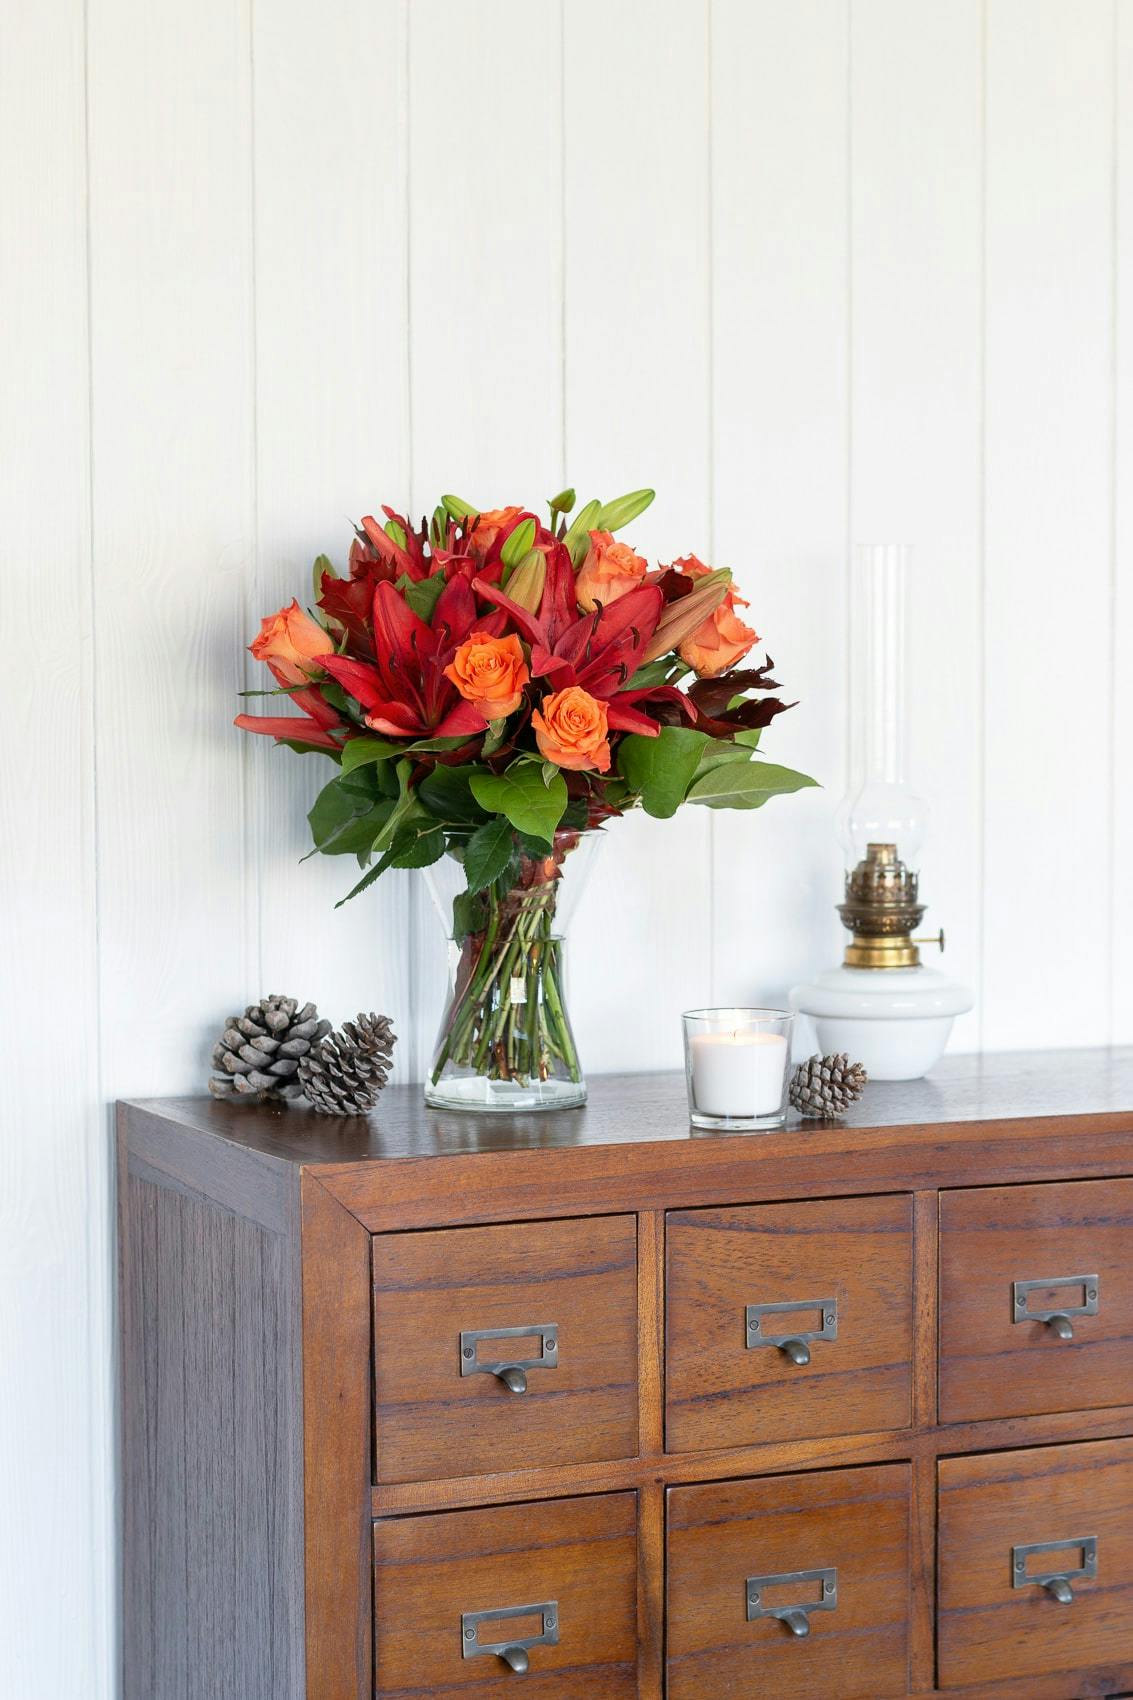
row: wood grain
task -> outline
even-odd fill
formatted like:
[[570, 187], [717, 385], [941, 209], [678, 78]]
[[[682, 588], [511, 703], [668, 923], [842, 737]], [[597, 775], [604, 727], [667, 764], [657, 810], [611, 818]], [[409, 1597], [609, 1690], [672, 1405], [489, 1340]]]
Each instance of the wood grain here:
[[[1117, 1439], [1070, 1446], [941, 1460], [940, 1468], [939, 1678], [943, 1687], [997, 1678], [1044, 1677], [1064, 1673], [1068, 1688], [1085, 1655], [1092, 1666], [1109, 1659], [1115, 1667], [1110, 1679], [1124, 1686], [1120, 1673], [1133, 1665], [1133, 1439]], [[1098, 1537], [1098, 1573], [1096, 1579], [1075, 1581], [1073, 1605], [1064, 1608], [1039, 1587], [1012, 1588], [1011, 1549], [1015, 1545], [1088, 1536]], [[1075, 1684], [1074, 1695], [1087, 1692]], [[1080, 1562], [1072, 1553], [1067, 1564]]]
[[635, 1496], [622, 1494], [375, 1523], [374, 1528], [374, 1589], [377, 1602], [375, 1694], [383, 1700], [403, 1700], [426, 1694], [437, 1700], [473, 1693], [479, 1700], [502, 1700], [514, 1692], [517, 1677], [492, 1655], [462, 1658], [461, 1614], [557, 1601], [559, 1620], [559, 1644], [531, 1649], [527, 1688], [549, 1700], [637, 1700], [637, 1549]]
[[[844, 1700], [875, 1700], [906, 1694], [908, 1670], [909, 1469], [899, 1464], [877, 1468], [783, 1477], [776, 1480], [672, 1488], [669, 1493], [668, 1582], [668, 1700], [712, 1700], [747, 1692], [768, 1692], [783, 1700], [813, 1700], [818, 1694]], [[837, 1609], [812, 1614], [809, 1638], [798, 1640], [775, 1618], [746, 1622], [745, 1582], [748, 1577], [833, 1567], [837, 1568]], [[774, 1592], [779, 1604], [794, 1603], [796, 1596], [789, 1587]]]
[[124, 1166], [120, 1208], [123, 1225], [123, 1673], [125, 1700], [196, 1700], [206, 1693], [218, 1700], [304, 1700], [301, 1471], [299, 1425], [296, 1255], [293, 1236], [270, 1232], [208, 1199], [134, 1175]]
[[372, 1643], [369, 1492], [371, 1476], [370, 1376], [370, 1239], [351, 1216], [310, 1176], [302, 1178], [303, 1281], [302, 1302], [304, 1450], [306, 1646], [307, 1687], [304, 1700], [363, 1700], [371, 1683]]
[[[668, 1450], [684, 1452], [762, 1441], [906, 1428], [912, 1421], [912, 1200], [897, 1196], [669, 1214], [667, 1225], [668, 1258], [666, 1377], [666, 1433]], [[836, 1304], [837, 1339], [810, 1344], [811, 1363], [798, 1367], [780, 1349], [751, 1345], [745, 1333], [745, 1306], [760, 1303], [795, 1303], [800, 1310], [765, 1320], [766, 1331], [812, 1330], [824, 1324], [815, 1305], [824, 1298]]]
[[[1069, 1440], [1120, 1436], [1133, 1430], [1133, 1406], [1092, 1412], [1071, 1412], [892, 1433], [776, 1443], [696, 1453], [673, 1453], [572, 1466], [569, 1479], [581, 1492], [636, 1488], [660, 1477], [672, 1484], [732, 1479], [895, 1460], [920, 1459], [994, 1448], [1052, 1445]], [[537, 1498], [554, 1492], [561, 1476], [555, 1469], [535, 1469], [433, 1482], [383, 1485], [373, 1488], [374, 1515], [384, 1516]]]
[[[1128, 1253], [1133, 1234], [1133, 1179], [945, 1192], [941, 1199], [941, 1417], [953, 1421], [1133, 1402], [1133, 1266]], [[1073, 1318], [1074, 1339], [1061, 1341], [1042, 1321], [1016, 1322], [1012, 1304], [1013, 1281], [1092, 1274], [1100, 1276], [1098, 1315]], [[1033, 1309], [1082, 1304], [1083, 1289], [1058, 1286], [1038, 1290], [1029, 1298]]]
[[[633, 1217], [376, 1237], [373, 1250], [374, 1396], [377, 1481], [433, 1480], [459, 1467], [462, 1473], [576, 1463], [637, 1452], [637, 1247]], [[528, 1371], [528, 1391], [519, 1397], [489, 1373], [461, 1375], [460, 1335], [464, 1331], [529, 1325], [556, 1325], [558, 1367]], [[542, 1349], [530, 1340], [518, 1342], [528, 1358]]]

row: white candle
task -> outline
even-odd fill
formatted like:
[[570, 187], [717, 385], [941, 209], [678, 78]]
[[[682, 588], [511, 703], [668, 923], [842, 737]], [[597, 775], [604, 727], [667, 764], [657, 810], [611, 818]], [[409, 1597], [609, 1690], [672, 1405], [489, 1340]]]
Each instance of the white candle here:
[[757, 1030], [696, 1034], [691, 1040], [693, 1098], [697, 1112], [708, 1115], [739, 1118], [777, 1114], [781, 1109], [787, 1042], [783, 1036]]

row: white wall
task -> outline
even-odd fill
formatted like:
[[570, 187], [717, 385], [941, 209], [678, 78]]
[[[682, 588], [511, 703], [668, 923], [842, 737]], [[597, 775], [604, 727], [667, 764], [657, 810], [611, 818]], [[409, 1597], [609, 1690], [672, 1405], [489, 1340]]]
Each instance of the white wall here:
[[774, 727], [770, 748], [822, 777], [827, 790], [743, 816], [618, 824], [575, 938], [572, 1003], [592, 1070], [673, 1063], [679, 1008], [693, 1001], [770, 998], [839, 949], [831, 814], [845, 778], [846, 556], [855, 537], [916, 544], [914, 772], [937, 807], [922, 882], [979, 1005], [956, 1036], [965, 1047], [1133, 1040], [1133, 688], [1125, 657], [1133, 627], [1133, 0], [257, 0], [8, 1], [0, 47], [0, 534], [7, 717], [0, 748], [4, 1136], [0, 1140], [0, 1563], [0, 1690], [24, 1700], [108, 1700], [114, 1689], [108, 1100], [198, 1089], [217, 1022], [262, 988], [313, 996], [337, 1019], [374, 1004], [398, 1019], [404, 1068], [419, 1068], [436, 1016], [440, 954], [406, 875], [335, 915], [344, 864], [298, 864], [319, 763], [254, 745], [229, 727], [258, 616], [304, 588], [315, 552], [345, 553], [347, 517], [407, 498], [418, 513], [446, 488], [486, 503], [656, 484], [660, 498], [632, 535], [646, 551], [696, 552], [735, 569], [798, 709]]

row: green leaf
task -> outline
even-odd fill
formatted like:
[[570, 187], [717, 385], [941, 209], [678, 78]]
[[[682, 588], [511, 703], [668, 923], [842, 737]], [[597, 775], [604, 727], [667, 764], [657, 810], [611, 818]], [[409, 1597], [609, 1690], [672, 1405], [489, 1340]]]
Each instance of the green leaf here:
[[417, 794], [424, 807], [439, 820], [454, 823], [481, 822], [484, 813], [471, 793], [470, 780], [476, 772], [487, 774], [489, 769], [471, 765], [452, 767], [437, 765], [421, 780], [417, 788]]
[[442, 571], [420, 580], [412, 580], [407, 574], [400, 577], [395, 586], [415, 614], [427, 624], [431, 622], [438, 601], [445, 587], [446, 580]]
[[553, 516], [557, 514], [565, 515], [573, 509], [576, 501], [576, 493], [573, 487], [564, 490], [548, 500], [548, 505]]
[[501, 774], [474, 775], [471, 784], [473, 795], [486, 811], [504, 815], [518, 831], [549, 841], [564, 813], [568, 799], [567, 786], [560, 772], [551, 784], [545, 784], [540, 762], [518, 761]]
[[664, 727], [656, 737], [629, 734], [623, 739], [618, 750], [618, 768], [632, 790], [640, 794], [645, 812], [657, 818], [670, 818], [684, 801], [695, 776], [702, 751], [708, 740], [707, 735], [688, 728]]
[[445, 853], [445, 836], [441, 826], [434, 824], [423, 826], [413, 826], [399, 833], [391, 846], [389, 866], [396, 868], [409, 869], [423, 868], [432, 865]]
[[487, 921], [487, 903], [483, 892], [471, 893], [466, 890], [457, 894], [453, 901], [453, 935], [460, 942], [470, 934], [483, 930]]
[[816, 785], [817, 781], [803, 774], [774, 764], [741, 760], [722, 764], [696, 780], [689, 791], [688, 800], [715, 808], [753, 809], [761, 806], [772, 796], [791, 793]]
[[369, 806], [369, 800], [350, 793], [342, 787], [340, 776], [336, 776], [320, 792], [307, 816], [316, 849], [320, 849], [324, 843]]
[[502, 816], [494, 816], [475, 832], [465, 848], [464, 865], [467, 887], [470, 893], [479, 892], [494, 882], [503, 872], [510, 860], [513, 842], [513, 830], [508, 820]]
[[323, 578], [338, 578], [337, 572], [328, 556], [320, 554], [313, 563], [312, 574], [314, 598], [317, 603], [323, 592]]
[[521, 562], [531, 548], [535, 537], [536, 525], [534, 518], [528, 518], [515, 527], [509, 534], [501, 550], [501, 560], [506, 568], [513, 569]]
[[625, 526], [647, 509], [654, 499], [656, 493], [651, 489], [643, 489], [629, 493], [601, 506], [593, 529], [599, 529], [613, 532]]
[[456, 521], [463, 523], [477, 515], [479, 511], [470, 504], [455, 495], [447, 494], [442, 497], [442, 504], [447, 514]]
[[405, 530], [397, 521], [389, 519], [384, 528], [386, 533], [403, 551], [407, 548], [407, 538]]
[[597, 528], [597, 519], [602, 505], [596, 498], [585, 505], [578, 513], [564, 536], [564, 543], [570, 553], [573, 564], [577, 567], [581, 562], [589, 548], [589, 531]]
[[342, 762], [344, 771], [350, 771], [368, 763], [417, 753], [445, 751], [459, 747], [470, 742], [467, 736], [415, 740], [409, 743], [373, 737], [361, 737], [350, 740], [344, 747]]
[[671, 658], [667, 657], [644, 664], [638, 668], [623, 688], [636, 690], [673, 682], [680, 678], [689, 669], [675, 665]]
[[745, 746], [753, 750], [759, 746], [762, 733], [762, 728], [740, 729], [735, 735], [733, 741], [737, 744]]
[[504, 742], [507, 726], [506, 718], [489, 721], [488, 730], [481, 746], [481, 755], [485, 758], [495, 753]]
[[731, 739], [711, 739], [702, 750], [695, 775], [697, 779], [723, 765], [734, 764], [750, 760], [750, 753], [746, 747]]
[[395, 806], [394, 801], [386, 799], [374, 805], [364, 813], [349, 822], [327, 840], [318, 846], [319, 853], [328, 855], [368, 853], [382, 833]]

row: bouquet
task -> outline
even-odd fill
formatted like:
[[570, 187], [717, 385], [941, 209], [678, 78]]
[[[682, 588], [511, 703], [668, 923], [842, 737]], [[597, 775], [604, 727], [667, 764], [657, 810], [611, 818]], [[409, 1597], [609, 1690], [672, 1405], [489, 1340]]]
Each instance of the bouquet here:
[[269, 717], [240, 714], [235, 724], [301, 751], [327, 754], [337, 767], [308, 816], [316, 852], [355, 856], [363, 872], [343, 902], [365, 890], [388, 869], [426, 868], [447, 854], [461, 863], [465, 884], [453, 907], [453, 935], [461, 956], [432, 1081], [451, 1069], [522, 1087], [561, 1078], [578, 1085], [582, 1079], [562, 995], [554, 910], [564, 866], [584, 834], [634, 807], [664, 819], [684, 803], [748, 810], [815, 781], [758, 757], [761, 732], [784, 709], [768, 658], [762, 666], [739, 666], [758, 639], [731, 576], [688, 555], [656, 567], [615, 536], [653, 500], [648, 489], [576, 510], [574, 491], [552, 497], [548, 522], [519, 505], [484, 511], [449, 495], [418, 528], [389, 507], [357, 528], [344, 578], [324, 555], [315, 562], [313, 611], [291, 604], [265, 620], [252, 647], [296, 712]]

